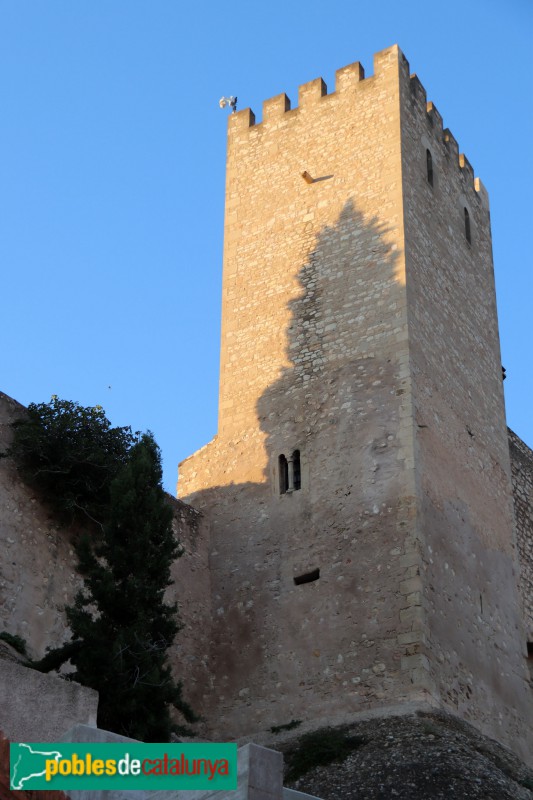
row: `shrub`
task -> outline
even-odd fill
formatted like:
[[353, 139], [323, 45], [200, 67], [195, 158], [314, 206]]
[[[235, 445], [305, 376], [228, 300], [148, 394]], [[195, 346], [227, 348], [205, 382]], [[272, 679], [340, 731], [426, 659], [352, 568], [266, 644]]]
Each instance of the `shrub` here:
[[354, 751], [367, 742], [363, 737], [350, 734], [346, 728], [326, 728], [305, 734], [299, 739], [298, 744], [287, 752], [286, 760], [288, 767], [286, 778], [290, 781], [294, 781], [316, 766], [329, 764], [336, 761], [343, 761]]

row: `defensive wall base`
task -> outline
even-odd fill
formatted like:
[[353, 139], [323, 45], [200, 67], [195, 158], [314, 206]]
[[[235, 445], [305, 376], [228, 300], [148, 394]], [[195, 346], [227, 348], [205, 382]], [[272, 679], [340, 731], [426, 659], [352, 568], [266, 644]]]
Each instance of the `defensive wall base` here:
[[24, 666], [16, 661], [0, 660], [0, 730], [10, 741], [39, 742], [52, 742], [59, 741], [65, 729], [81, 721], [87, 726], [96, 727], [98, 700], [98, 692], [74, 682], [67, 681], [56, 674], [42, 673]]

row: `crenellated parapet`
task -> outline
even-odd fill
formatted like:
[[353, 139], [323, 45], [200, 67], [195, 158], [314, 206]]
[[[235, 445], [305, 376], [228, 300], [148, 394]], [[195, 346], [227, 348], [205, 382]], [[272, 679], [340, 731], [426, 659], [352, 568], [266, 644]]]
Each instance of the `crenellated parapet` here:
[[437, 109], [433, 102], [428, 102], [426, 105], [426, 109], [428, 120], [431, 125], [439, 135], [442, 135], [443, 129], [443, 121], [442, 117], [440, 113]]
[[267, 122], [273, 119], [276, 119], [283, 115], [291, 109], [291, 104], [290, 100], [286, 94], [282, 93], [263, 102], [263, 120]]
[[355, 62], [345, 67], [341, 68], [336, 71], [336, 92], [340, 93], [341, 92], [348, 91], [357, 87], [360, 82], [364, 80], [365, 76], [365, 72], [363, 67], [359, 62]]
[[228, 135], [240, 139], [247, 130], [257, 137], [267, 132], [297, 121], [308, 114], [317, 112], [327, 106], [332, 112], [336, 105], [341, 104], [346, 108], [346, 103], [358, 92], [367, 92], [389, 72], [392, 63], [396, 62], [400, 80], [408, 83], [413, 106], [426, 117], [428, 128], [432, 132], [436, 142], [444, 146], [450, 157], [450, 163], [455, 163], [462, 177], [465, 190], [472, 191], [485, 206], [488, 202], [487, 194], [479, 178], [475, 177], [473, 169], [465, 155], [460, 152], [457, 142], [449, 129], [443, 127], [443, 119], [433, 102], [427, 100], [426, 90], [417, 75], [409, 73], [409, 63], [398, 46], [394, 46], [374, 54], [374, 74], [366, 77], [364, 68], [360, 62], [354, 62], [337, 70], [335, 74], [335, 90], [329, 93], [325, 81], [320, 77], [300, 85], [298, 89], [298, 103], [294, 108], [285, 92], [263, 101], [262, 120], [258, 121], [250, 107], [231, 115], [228, 122]]
[[324, 80], [320, 77], [300, 85], [298, 89], [298, 105], [292, 109], [290, 100], [284, 92], [263, 102], [263, 117], [262, 122], [257, 122], [255, 114], [248, 108], [231, 115], [229, 119], [229, 134], [251, 127], [260, 128], [285, 116], [290, 111], [290, 116], [294, 117], [301, 111], [305, 111], [315, 106], [322, 101], [350, 93], [358, 89], [359, 85], [373, 80], [380, 72], [383, 67], [390, 62], [390, 56], [404, 58], [397, 45], [375, 54], [374, 59], [374, 76], [365, 79], [365, 71], [360, 62], [355, 62], [337, 70], [335, 76], [335, 91], [328, 94], [327, 86]]
[[485, 188], [479, 178], [475, 177], [473, 168], [466, 156], [460, 150], [458, 143], [449, 128], [443, 128], [443, 119], [433, 102], [427, 100], [427, 92], [417, 76], [414, 72], [410, 77], [410, 90], [414, 105], [418, 107], [419, 113], [424, 114], [438, 144], [443, 143], [450, 160], [450, 164], [455, 164], [460, 171], [464, 189], [473, 191], [483, 205], [488, 206], [488, 196]]

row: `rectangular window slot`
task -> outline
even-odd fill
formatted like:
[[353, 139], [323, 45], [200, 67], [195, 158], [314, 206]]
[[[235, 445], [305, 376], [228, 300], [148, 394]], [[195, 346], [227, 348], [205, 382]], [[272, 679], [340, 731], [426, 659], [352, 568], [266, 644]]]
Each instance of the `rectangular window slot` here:
[[320, 578], [320, 569], [318, 568], [312, 571], [296, 577], [295, 576], [293, 580], [295, 585], [300, 585], [312, 582]]

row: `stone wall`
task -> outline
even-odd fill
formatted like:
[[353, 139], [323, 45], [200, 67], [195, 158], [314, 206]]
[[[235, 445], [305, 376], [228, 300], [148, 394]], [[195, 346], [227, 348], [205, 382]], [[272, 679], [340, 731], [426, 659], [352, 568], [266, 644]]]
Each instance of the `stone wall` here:
[[533, 452], [512, 430], [508, 429], [512, 476], [517, 541], [520, 560], [520, 584], [523, 601], [527, 641], [533, 644]]
[[[0, 630], [26, 639], [29, 655], [34, 658], [44, 655], [46, 647], [58, 646], [68, 638], [68, 629], [63, 607], [71, 602], [81, 582], [75, 570], [76, 560], [71, 540], [72, 532], [58, 525], [45, 503], [21, 481], [10, 459], [0, 459]], [[174, 583], [167, 591], [168, 602], [178, 601], [180, 618], [183, 625], [170, 652], [170, 660], [177, 678], [183, 680], [185, 698], [199, 714], [204, 711], [206, 688], [210, 683], [207, 671], [207, 657], [210, 632], [210, 580], [207, 565], [209, 535], [206, 523], [201, 514], [185, 504], [169, 496], [174, 512], [174, 529], [182, 554], [173, 565], [171, 572]], [[24, 413], [24, 406], [0, 392], [0, 453], [6, 449], [12, 438], [11, 421]]]
[[[486, 192], [433, 104], [427, 102], [426, 92], [417, 77], [402, 80], [402, 151], [409, 342], [414, 406], [415, 457], [418, 501], [416, 534], [420, 553], [419, 575], [410, 583], [423, 621], [416, 649], [423, 667], [434, 685], [433, 695], [445, 707], [526, 755], [533, 745], [532, 732], [526, 721], [533, 718], [533, 700], [527, 680], [520, 600], [517, 583], [518, 557], [515, 538], [511, 479], [494, 284], [489, 207]], [[470, 239], [466, 236], [465, 208], [468, 212]], [[428, 151], [431, 155], [431, 182], [428, 178]]]
[[183, 626], [177, 635], [169, 656], [175, 676], [183, 682], [184, 697], [196, 713], [204, 717], [204, 721], [195, 727], [196, 734], [209, 732], [206, 726], [210, 716], [212, 680], [209, 663], [209, 647], [211, 636], [211, 580], [208, 564], [209, 544], [210, 540], [209, 527], [205, 518], [199, 511], [176, 499], [170, 498], [174, 508], [174, 529], [180, 545], [181, 555], [174, 563], [171, 570], [171, 577], [174, 582], [167, 591], [166, 597], [169, 602], [177, 602], [180, 622]]
[[[67, 625], [62, 608], [71, 601], [80, 582], [75, 570], [76, 560], [68, 532], [60, 527], [52, 514], [31, 489], [22, 483], [10, 459], [0, 459], [0, 551], [2, 555], [0, 562], [0, 630], [22, 637], [27, 642], [29, 655], [35, 658], [43, 656], [47, 646], [57, 646], [67, 639]], [[0, 393], [0, 452], [4, 451], [12, 439], [11, 422], [24, 413], [24, 407], [5, 394]]]
[[11, 741], [42, 742], [57, 742], [65, 731], [76, 723], [80, 723], [95, 727], [97, 714], [98, 696], [97, 692], [74, 682], [68, 681], [55, 674], [44, 674], [12, 661], [5, 660], [0, 657], [0, 729]]

